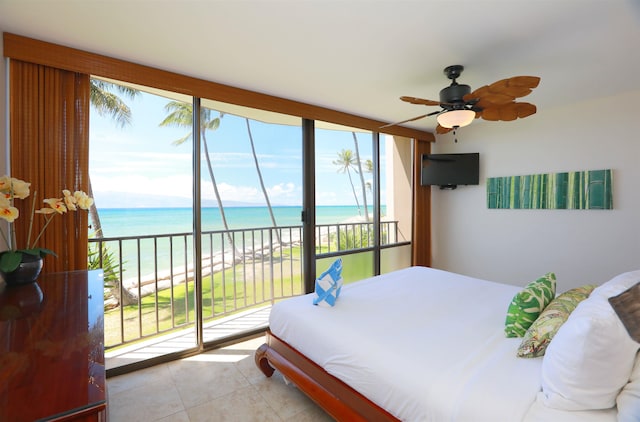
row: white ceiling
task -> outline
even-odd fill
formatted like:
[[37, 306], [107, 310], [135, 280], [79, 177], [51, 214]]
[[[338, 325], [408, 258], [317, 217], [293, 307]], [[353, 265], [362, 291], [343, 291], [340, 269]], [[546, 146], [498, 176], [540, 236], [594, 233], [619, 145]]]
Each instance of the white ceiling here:
[[[73, 47], [220, 83], [339, 110], [392, 123], [439, 109], [403, 103], [397, 97], [405, 95], [438, 100], [438, 91], [450, 83], [442, 72], [447, 65], [460, 64], [466, 67], [458, 81], [476, 88], [513, 75], [540, 75], [542, 83], [525, 99], [536, 104], [539, 110], [640, 90], [640, 0], [289, 0], [0, 0], [0, 30]], [[406, 125], [432, 132], [437, 123], [432, 116]], [[497, 124], [489, 121], [473, 124]]]

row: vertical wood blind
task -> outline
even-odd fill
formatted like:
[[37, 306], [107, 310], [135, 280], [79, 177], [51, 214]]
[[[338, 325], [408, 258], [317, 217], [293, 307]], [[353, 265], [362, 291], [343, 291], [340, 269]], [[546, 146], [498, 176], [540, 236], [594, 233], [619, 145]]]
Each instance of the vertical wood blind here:
[[[15, 201], [21, 215], [15, 225], [18, 249], [26, 246], [32, 200], [36, 209], [42, 208], [44, 198], [62, 198], [62, 189], [88, 191], [89, 115], [89, 76], [17, 60], [10, 61], [10, 167], [12, 176], [31, 183], [31, 196], [25, 200]], [[87, 269], [88, 216], [84, 210], [56, 215], [37, 245], [54, 251], [58, 257], [46, 257], [43, 272], [54, 272]], [[45, 222], [44, 215], [35, 214], [31, 236], [38, 235]]]

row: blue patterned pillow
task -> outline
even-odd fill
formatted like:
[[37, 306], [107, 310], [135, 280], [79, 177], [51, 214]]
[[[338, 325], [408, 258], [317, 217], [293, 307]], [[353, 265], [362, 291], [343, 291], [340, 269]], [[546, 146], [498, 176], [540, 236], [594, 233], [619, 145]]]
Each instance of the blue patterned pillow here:
[[342, 259], [338, 259], [333, 262], [331, 266], [318, 277], [315, 282], [315, 296], [312, 304], [328, 307], [334, 307], [340, 293], [343, 282], [342, 277]]

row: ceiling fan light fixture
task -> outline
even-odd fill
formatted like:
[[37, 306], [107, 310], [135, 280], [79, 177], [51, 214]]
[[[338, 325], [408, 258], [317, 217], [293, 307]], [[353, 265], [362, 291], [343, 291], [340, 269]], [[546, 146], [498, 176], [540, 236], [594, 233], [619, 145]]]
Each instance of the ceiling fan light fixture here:
[[463, 127], [468, 125], [475, 119], [476, 113], [471, 110], [462, 109], [464, 110], [453, 110], [442, 113], [437, 116], [437, 121], [442, 127], [449, 128]]

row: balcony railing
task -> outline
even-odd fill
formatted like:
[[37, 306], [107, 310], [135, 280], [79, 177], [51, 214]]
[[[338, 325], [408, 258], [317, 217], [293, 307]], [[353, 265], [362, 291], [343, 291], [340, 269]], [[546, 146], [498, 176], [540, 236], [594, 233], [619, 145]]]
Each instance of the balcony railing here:
[[[154, 336], [193, 326], [195, 316], [194, 303], [194, 290], [193, 247], [192, 233], [165, 234], [90, 239], [90, 266], [103, 268], [105, 277], [105, 348], [110, 349]], [[201, 244], [202, 300], [203, 322], [207, 323], [241, 311], [274, 303], [273, 301], [305, 293], [302, 266], [302, 226], [284, 226], [202, 232]], [[373, 223], [342, 223], [316, 226], [316, 253], [318, 257], [343, 251], [372, 248], [374, 244]], [[399, 242], [397, 221], [381, 222], [381, 245], [391, 245]]]

